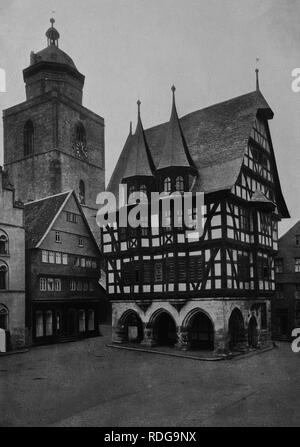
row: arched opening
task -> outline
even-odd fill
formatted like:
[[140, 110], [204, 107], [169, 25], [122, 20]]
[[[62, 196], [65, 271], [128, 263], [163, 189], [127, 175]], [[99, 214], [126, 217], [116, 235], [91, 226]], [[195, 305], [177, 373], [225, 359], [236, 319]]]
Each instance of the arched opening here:
[[257, 321], [255, 317], [253, 316], [252, 316], [249, 321], [248, 326], [248, 341], [249, 347], [256, 348], [258, 343], [258, 336]]
[[166, 177], [164, 180], [164, 192], [171, 192], [171, 179], [170, 177]]
[[175, 187], [176, 191], [180, 192], [184, 192], [184, 178], [182, 176], [178, 176], [177, 178], [176, 176]]
[[229, 319], [229, 345], [230, 349], [234, 349], [238, 347], [241, 342], [242, 344], [245, 340], [245, 335], [244, 322], [242, 314], [240, 310], [236, 308], [232, 311], [232, 312]]
[[187, 327], [188, 329], [188, 339], [190, 348], [194, 350], [214, 350], [214, 329], [213, 324], [210, 318], [203, 312], [200, 310], [195, 313], [189, 318]]
[[77, 313], [75, 309], [68, 309], [67, 316], [67, 335], [70, 336], [76, 336], [77, 334], [78, 324], [77, 317]]
[[0, 290], [7, 290], [8, 288], [8, 268], [6, 264], [2, 261], [0, 261]]
[[0, 329], [8, 330], [8, 317], [9, 313], [7, 308], [4, 305], [0, 304]]
[[76, 143], [78, 143], [84, 146], [86, 145], [86, 132], [84, 127], [82, 123], [78, 123], [76, 127]]
[[1, 254], [7, 255], [9, 253], [8, 242], [8, 237], [6, 233], [4, 231], [0, 230], [0, 254]]
[[155, 318], [153, 324], [153, 337], [156, 343], [161, 346], [173, 346], [177, 342], [177, 338], [176, 325], [174, 320], [171, 315], [167, 312], [161, 311]]
[[33, 124], [31, 120], [29, 120], [25, 123], [24, 128], [24, 156], [27, 156], [34, 153], [34, 128]]
[[80, 204], [85, 204], [86, 199], [85, 196], [85, 184], [83, 180], [80, 180], [79, 185], [79, 200]]
[[121, 317], [120, 322], [121, 326], [123, 326], [124, 334], [124, 341], [126, 342], [139, 343], [143, 340], [143, 325], [141, 319], [138, 314], [134, 311], [130, 311], [128, 312], [127, 312]]

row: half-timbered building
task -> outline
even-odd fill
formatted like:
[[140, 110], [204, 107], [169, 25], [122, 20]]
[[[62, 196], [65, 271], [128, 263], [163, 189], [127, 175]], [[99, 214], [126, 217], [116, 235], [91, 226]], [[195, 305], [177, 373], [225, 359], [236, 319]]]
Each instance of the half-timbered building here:
[[[122, 210], [132, 208], [124, 198], [113, 223], [104, 227], [102, 233], [102, 244], [107, 263], [107, 287], [112, 303], [113, 342], [120, 343], [134, 342], [150, 346], [159, 345], [172, 345], [184, 349], [205, 349], [220, 352], [258, 346], [270, 340], [270, 300], [275, 291], [274, 270], [274, 259], [277, 249], [277, 233], [278, 221], [289, 216], [281, 189], [268, 121], [273, 118], [273, 113], [258, 87], [255, 91], [186, 115], [179, 119], [176, 108], [174, 87], [170, 121], [144, 131], [138, 101], [138, 121], [135, 133], [130, 132], [107, 189], [119, 200], [119, 184], [126, 184], [129, 196], [134, 191], [142, 191], [150, 201], [150, 193], [154, 191], [167, 193], [204, 192], [203, 218], [205, 231], [189, 237], [192, 230], [187, 224], [175, 228], [173, 212], [162, 217], [168, 222], [162, 227], [161, 215], [151, 214], [145, 226], [136, 228], [120, 226], [118, 217]], [[188, 213], [192, 219], [195, 213], [194, 202]]]

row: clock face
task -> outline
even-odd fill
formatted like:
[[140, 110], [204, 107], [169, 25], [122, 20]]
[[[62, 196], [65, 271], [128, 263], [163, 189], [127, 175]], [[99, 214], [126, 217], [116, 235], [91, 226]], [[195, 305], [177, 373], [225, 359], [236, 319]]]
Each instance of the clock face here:
[[78, 141], [74, 143], [73, 147], [75, 154], [76, 157], [82, 159], [87, 159], [87, 148], [86, 144], [80, 141]]

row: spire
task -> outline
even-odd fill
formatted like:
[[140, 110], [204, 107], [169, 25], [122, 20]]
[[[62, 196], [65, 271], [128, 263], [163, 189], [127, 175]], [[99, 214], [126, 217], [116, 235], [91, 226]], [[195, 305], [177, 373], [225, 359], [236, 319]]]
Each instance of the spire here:
[[123, 179], [131, 177], [139, 176], [148, 177], [153, 176], [154, 165], [146, 140], [142, 123], [140, 109], [141, 105], [141, 101], [138, 99], [137, 104], [138, 108], [137, 125], [135, 133], [131, 138], [130, 143], [130, 147], [128, 151], [128, 157], [127, 164], [123, 178]]
[[175, 92], [176, 90], [174, 84], [171, 88], [173, 97], [172, 102], [172, 108], [171, 115], [166, 134], [166, 138], [158, 168], [158, 169], [162, 169], [170, 167], [193, 167], [193, 163], [191, 158], [184, 138], [176, 108]]
[[58, 31], [54, 28], [55, 19], [53, 18], [50, 19], [51, 26], [47, 31], [46, 33], [47, 41], [48, 46], [53, 45], [54, 45], [58, 47], [58, 41], [60, 37], [60, 35]]
[[256, 58], [257, 66], [255, 70], [256, 76], [256, 91], [259, 91], [259, 70], [258, 66], [259, 58]]

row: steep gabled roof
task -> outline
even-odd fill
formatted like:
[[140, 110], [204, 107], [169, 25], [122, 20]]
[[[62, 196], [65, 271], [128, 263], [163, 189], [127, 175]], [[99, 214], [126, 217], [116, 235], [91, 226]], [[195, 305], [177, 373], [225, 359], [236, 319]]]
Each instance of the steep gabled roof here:
[[127, 146], [126, 150], [127, 154], [127, 161], [125, 170], [122, 176], [123, 179], [139, 176], [153, 177], [153, 164], [145, 136], [141, 119], [140, 114], [140, 103], [138, 100], [138, 105], [139, 109], [138, 116], [137, 126], [135, 134], [133, 136], [129, 135], [127, 142]]
[[99, 248], [87, 221], [75, 192], [71, 190], [72, 191], [65, 192], [42, 199], [27, 203], [24, 206], [26, 248], [29, 249], [34, 248], [38, 248], [49, 232], [71, 196], [74, 198], [83, 219], [89, 232], [90, 236], [98, 251]]
[[[198, 176], [194, 186], [195, 190], [207, 193], [232, 189], [238, 178], [241, 168], [245, 151], [254, 121], [258, 113], [263, 113], [267, 119], [273, 118], [273, 112], [260, 91], [255, 91], [208, 107], [185, 115], [179, 120], [189, 154], [198, 172]], [[155, 166], [158, 167], [166, 141], [169, 123], [164, 123], [144, 131], [150, 153]], [[126, 160], [127, 146], [125, 145], [111, 178], [107, 189], [112, 192], [118, 197], [118, 186], [122, 179], [124, 171], [124, 160]], [[281, 191], [278, 175], [276, 175], [281, 205], [283, 209], [283, 215], [288, 213]]]
[[35, 248], [49, 229], [53, 224], [64, 205], [72, 193], [72, 191], [69, 191], [38, 200], [24, 204], [25, 229], [26, 235], [26, 248]]
[[172, 89], [173, 95], [173, 99], [171, 115], [167, 128], [164, 146], [163, 147], [160, 160], [157, 169], [163, 169], [171, 167], [188, 167], [188, 168], [192, 166], [192, 161], [190, 156], [188, 150], [181, 127], [177, 112], [175, 100], [175, 88], [173, 85]]

